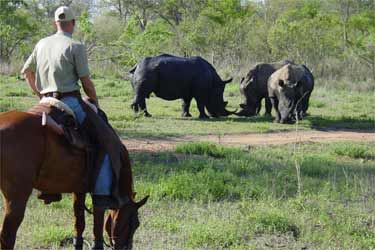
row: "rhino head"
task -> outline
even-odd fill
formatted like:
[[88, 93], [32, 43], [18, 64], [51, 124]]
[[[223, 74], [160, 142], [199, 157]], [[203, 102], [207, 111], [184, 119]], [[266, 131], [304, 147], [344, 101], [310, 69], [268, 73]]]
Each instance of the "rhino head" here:
[[254, 93], [254, 86], [257, 80], [256, 77], [256, 69], [254, 69], [249, 71], [249, 72], [246, 76], [241, 79], [240, 86], [240, 91], [243, 101], [244, 102], [240, 104], [240, 111], [235, 113], [236, 115], [241, 116], [252, 116], [256, 115], [259, 108], [259, 106], [257, 98]]
[[279, 96], [279, 100], [278, 107], [280, 114], [280, 123], [293, 123], [295, 118], [295, 112], [296, 106], [299, 101], [298, 99], [298, 95], [301, 91], [300, 82], [304, 74], [304, 71], [300, 66], [288, 64], [281, 68], [281, 73], [280, 73], [276, 83], [278, 88]]
[[224, 100], [223, 96], [226, 84], [231, 82], [234, 79], [230, 79], [225, 81], [222, 81], [215, 85], [211, 91], [210, 96], [208, 102], [206, 106], [208, 112], [209, 112], [210, 116], [214, 117], [227, 116], [235, 113], [235, 111], [228, 111], [226, 108], [228, 102], [224, 101]]

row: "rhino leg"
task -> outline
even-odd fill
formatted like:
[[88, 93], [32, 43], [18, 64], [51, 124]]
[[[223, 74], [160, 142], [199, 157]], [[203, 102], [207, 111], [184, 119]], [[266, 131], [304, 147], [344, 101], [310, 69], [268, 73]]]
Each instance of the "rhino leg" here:
[[296, 108], [295, 116], [297, 117], [294, 117], [295, 119], [302, 120], [304, 115], [303, 114], [303, 105], [301, 102]]
[[199, 113], [199, 118], [202, 119], [209, 119], [209, 117], [205, 112], [205, 104], [204, 106], [203, 102], [197, 100], [197, 105], [200, 115]]
[[302, 120], [306, 115], [306, 112], [308, 108], [309, 102], [308, 104], [309, 100], [310, 94], [307, 94], [300, 98], [302, 98], [299, 102], [298, 106], [296, 108], [296, 113], [298, 120]]
[[311, 93], [310, 91], [310, 93], [306, 95], [302, 101], [302, 115], [305, 116], [306, 116], [309, 105], [309, 100]]
[[258, 115], [260, 113], [261, 107], [261, 99], [257, 101], [256, 104], [256, 115]]
[[151, 117], [151, 114], [148, 113], [146, 105], [145, 97], [138, 95], [136, 95], [133, 102], [131, 106], [133, 110], [137, 113], [140, 111], [142, 111], [145, 117]]
[[272, 106], [272, 104], [270, 98], [266, 97], [265, 100], [265, 108], [266, 110], [264, 114], [266, 116], [271, 116]]
[[193, 116], [189, 113], [189, 110], [192, 98], [183, 98], [182, 101], [182, 117], [189, 117]]
[[278, 102], [277, 98], [273, 97], [271, 98], [270, 99], [270, 100], [276, 112], [275, 113], [275, 118], [274, 122], [275, 122], [279, 123], [280, 121], [280, 117], [281, 117], [278, 107], [279, 102]]

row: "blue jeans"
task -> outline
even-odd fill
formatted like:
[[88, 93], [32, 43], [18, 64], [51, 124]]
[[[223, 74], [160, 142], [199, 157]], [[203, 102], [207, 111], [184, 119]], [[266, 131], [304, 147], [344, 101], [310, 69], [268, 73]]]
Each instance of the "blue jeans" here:
[[[111, 195], [111, 191], [113, 175], [110, 161], [109, 156], [110, 155], [106, 154], [103, 161], [99, 174], [96, 181], [94, 190], [93, 194], [98, 195]], [[68, 96], [61, 99], [61, 101], [70, 107], [73, 111], [79, 124], [82, 124], [86, 116], [86, 114], [80, 104], [77, 98]]]

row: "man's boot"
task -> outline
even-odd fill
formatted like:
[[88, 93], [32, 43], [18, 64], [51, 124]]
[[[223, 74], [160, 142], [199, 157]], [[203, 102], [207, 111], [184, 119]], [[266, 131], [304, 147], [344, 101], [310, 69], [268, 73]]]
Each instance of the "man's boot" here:
[[62, 195], [60, 194], [49, 194], [41, 192], [37, 195], [37, 198], [43, 200], [45, 204], [49, 204], [53, 202], [57, 202], [62, 200]]
[[93, 194], [92, 197], [93, 206], [104, 209], [117, 209], [119, 208], [119, 204], [112, 196], [108, 195], [97, 195]]

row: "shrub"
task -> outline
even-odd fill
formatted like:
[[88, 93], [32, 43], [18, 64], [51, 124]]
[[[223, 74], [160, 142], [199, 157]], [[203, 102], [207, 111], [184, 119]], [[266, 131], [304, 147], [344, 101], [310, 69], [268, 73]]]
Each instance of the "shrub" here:
[[195, 154], [200, 155], [204, 155], [213, 157], [218, 158], [225, 158], [228, 156], [232, 156], [236, 154], [240, 154], [241, 150], [237, 149], [224, 147], [220, 145], [210, 142], [187, 142], [189, 143], [184, 143], [176, 145], [176, 152], [179, 153]]
[[265, 232], [276, 233], [274, 232], [283, 233], [292, 232], [294, 237], [296, 238], [299, 236], [300, 232], [299, 228], [291, 221], [287, 218], [281, 215], [274, 213], [261, 213], [263, 214], [258, 214], [255, 216], [253, 218], [258, 229], [257, 231], [261, 232]]
[[346, 156], [352, 158], [359, 159], [357, 158], [364, 159], [368, 159], [375, 158], [375, 152], [371, 152], [369, 147], [364, 145], [353, 144], [343, 143], [339, 143], [334, 149], [334, 153], [337, 155], [342, 156]]
[[175, 173], [160, 179], [156, 187], [152, 191], [155, 193], [151, 195], [156, 198], [166, 198], [184, 200], [216, 201], [226, 199], [238, 199], [240, 196], [240, 192], [235, 189], [236, 177], [228, 172], [222, 172], [216, 171], [210, 168], [206, 168], [196, 173], [192, 173], [185, 171], [179, 173]]

